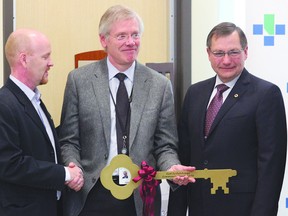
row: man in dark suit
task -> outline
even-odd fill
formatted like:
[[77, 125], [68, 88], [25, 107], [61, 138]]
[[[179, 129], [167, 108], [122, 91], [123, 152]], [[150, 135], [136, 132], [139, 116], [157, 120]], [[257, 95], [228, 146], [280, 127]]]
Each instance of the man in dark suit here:
[[[106, 11], [101, 19], [99, 27], [100, 40], [108, 55], [104, 60], [84, 66], [72, 71], [69, 75], [66, 86], [61, 120], [60, 137], [63, 158], [65, 164], [73, 162], [83, 169], [85, 183], [83, 189], [77, 193], [73, 191], [68, 192], [65, 200], [64, 211], [66, 216], [122, 215], [142, 215], [143, 204], [140, 195], [139, 190], [135, 190], [133, 195], [124, 200], [118, 200], [111, 195], [110, 191], [103, 187], [99, 178], [102, 171], [118, 153], [127, 154], [139, 167], [144, 160], [156, 170], [194, 170], [194, 167], [185, 167], [180, 165], [177, 153], [177, 131], [176, 126], [171, 82], [164, 76], [150, 69], [136, 61], [139, 50], [143, 25], [142, 21], [136, 13], [128, 8], [121, 6], [113, 6]], [[115, 97], [120, 81], [114, 76], [119, 73], [127, 77], [124, 81], [128, 94], [123, 100], [129, 96], [130, 120], [125, 120], [120, 129], [127, 134], [127, 139], [120, 143], [120, 151], [117, 150], [116, 120], [120, 117], [118, 113], [118, 102]], [[186, 184], [194, 179], [186, 177], [174, 178], [180, 184]], [[115, 173], [115, 179], [121, 175], [120, 171]], [[156, 211], [156, 215], [160, 215], [160, 211]], [[158, 206], [160, 200], [156, 200]]]
[[[232, 169], [237, 170], [237, 176], [231, 178], [227, 185], [231, 191], [227, 195], [218, 190], [215, 194], [210, 194], [211, 184], [209, 180], [197, 179], [195, 184], [189, 184], [170, 193], [169, 208], [169, 215], [185, 215], [188, 206], [190, 216], [276, 216], [285, 167], [287, 138], [286, 120], [284, 104], [280, 90], [276, 85], [258, 78], [249, 73], [244, 67], [244, 63], [247, 58], [248, 49], [246, 36], [241, 29], [233, 24], [224, 22], [214, 27], [207, 37], [207, 52], [212, 67], [217, 75], [214, 77], [192, 85], [188, 90], [184, 102], [179, 126], [180, 158], [184, 165], [192, 165], [199, 169]], [[209, 131], [205, 133], [205, 119], [207, 119], [206, 111], [215, 94], [218, 84], [224, 84], [229, 88], [222, 94], [223, 103]]]
[[0, 216], [56, 216], [58, 203], [61, 196], [61, 191], [65, 186], [65, 182], [70, 187], [76, 191], [80, 190], [83, 185], [83, 178], [82, 171], [72, 163], [65, 167], [61, 165], [60, 150], [53, 122], [51, 117], [40, 98], [40, 93], [36, 86], [48, 83], [48, 71], [53, 65], [50, 55], [51, 51], [50, 43], [46, 36], [37, 31], [28, 29], [19, 29], [12, 33], [8, 39], [5, 48], [5, 53], [11, 70], [11, 74], [6, 83], [0, 90]]

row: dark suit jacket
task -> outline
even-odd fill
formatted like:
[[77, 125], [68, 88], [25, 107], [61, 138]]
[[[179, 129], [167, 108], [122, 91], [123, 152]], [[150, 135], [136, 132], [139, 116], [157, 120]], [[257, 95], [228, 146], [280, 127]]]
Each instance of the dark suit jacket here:
[[[88, 193], [98, 180], [102, 170], [107, 164], [110, 146], [111, 122], [110, 99], [107, 60], [104, 60], [81, 67], [73, 71], [69, 74], [66, 86], [64, 101], [62, 112], [60, 134], [59, 138], [61, 145], [63, 158], [65, 163], [72, 161], [83, 169], [85, 183], [81, 191], [77, 192], [70, 190], [66, 197], [67, 204], [64, 206], [66, 214], [64, 215], [74, 216], [78, 215], [84, 205]], [[133, 86], [133, 93], [131, 105], [131, 118], [129, 140], [129, 155], [134, 163], [140, 167], [141, 162], [145, 160], [148, 164], [156, 169], [165, 170], [169, 169], [172, 165], [180, 163], [178, 159], [177, 150], [178, 141], [171, 82], [166, 77], [151, 69], [137, 62], [135, 68]], [[135, 190], [134, 196], [137, 215], [142, 215], [142, 201], [140, 197], [139, 190]]]
[[[31, 102], [21, 89], [9, 79], [8, 79], [5, 85], [0, 91], [0, 216], [56, 216], [56, 190], [64, 189], [65, 171], [62, 165], [55, 164], [54, 153], [51, 143], [41, 120]], [[58, 153], [57, 156], [60, 155], [57, 138], [55, 132], [52, 120], [43, 103], [42, 108], [46, 115], [53, 131]]]
[[285, 112], [283, 100], [279, 88], [275, 85], [251, 75], [244, 69], [241, 75], [222, 106], [212, 126], [210, 134], [205, 141], [204, 136], [204, 124], [207, 105], [215, 83], [215, 77], [198, 83], [191, 86], [186, 94], [179, 126], [180, 152], [182, 163], [195, 166], [199, 169], [235, 169], [238, 173], [237, 177], [232, 177], [227, 185], [231, 189], [228, 195], [218, 190], [215, 196], [210, 194], [211, 185], [210, 180], [198, 179], [195, 184], [191, 184], [187, 187], [182, 187], [170, 194], [169, 209], [169, 215], [185, 215], [187, 205], [189, 209], [189, 215], [198, 216], [276, 216], [278, 207], [278, 201], [282, 185], [285, 166], [287, 137]]

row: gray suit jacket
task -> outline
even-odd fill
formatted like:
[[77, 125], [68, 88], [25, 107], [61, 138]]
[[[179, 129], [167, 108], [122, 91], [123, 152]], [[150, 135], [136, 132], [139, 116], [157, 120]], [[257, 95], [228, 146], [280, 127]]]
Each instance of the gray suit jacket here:
[[[64, 207], [65, 214], [71, 216], [78, 215], [83, 207], [88, 193], [98, 180], [102, 169], [106, 166], [109, 152], [110, 144], [111, 124], [110, 101], [107, 60], [104, 60], [76, 69], [69, 74], [66, 87], [61, 120], [60, 135], [60, 143], [62, 147], [62, 154], [64, 163], [67, 164], [72, 161], [83, 169], [85, 181], [84, 186], [80, 192], [69, 191], [66, 197], [66, 204]], [[142, 161], [145, 160], [151, 166], [158, 170], [168, 170], [172, 165], [180, 163], [177, 154], [177, 135], [173, 97], [171, 82], [164, 76], [141, 64], [136, 62], [133, 87], [133, 93], [131, 105], [131, 117], [129, 141], [129, 155], [134, 163], [140, 167]], [[134, 195], [137, 215], [142, 215], [142, 202], [138, 190], [135, 190]]]

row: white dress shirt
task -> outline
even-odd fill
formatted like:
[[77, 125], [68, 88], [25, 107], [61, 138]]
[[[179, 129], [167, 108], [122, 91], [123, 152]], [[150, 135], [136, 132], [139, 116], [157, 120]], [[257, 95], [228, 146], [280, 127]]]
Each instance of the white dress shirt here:
[[[111, 162], [112, 158], [118, 155], [117, 143], [116, 122], [116, 117], [115, 106], [113, 100], [113, 98], [116, 104], [116, 96], [120, 81], [115, 76], [115, 75], [120, 72], [113, 66], [109, 60], [109, 58], [107, 58], [107, 62], [109, 77], [109, 87], [112, 95], [110, 95], [110, 100], [111, 120], [111, 127], [110, 148], [107, 166]], [[127, 77], [124, 81], [126, 86], [127, 92], [130, 98], [131, 103], [132, 102], [132, 98], [131, 91], [132, 93], [134, 75], [135, 65], [135, 61], [131, 66], [130, 68], [123, 72]]]
[[214, 88], [210, 97], [209, 104], [208, 102], [207, 108], [208, 108], [210, 103], [215, 95], [216, 95], [217, 91], [217, 90], [216, 86], [220, 84], [224, 84], [228, 86], [229, 88], [225, 91], [222, 93], [223, 99], [223, 104], [224, 102], [228, 96], [238, 79], [239, 79], [240, 75], [239, 75], [231, 81], [226, 83], [223, 83], [218, 76], [217, 74], [215, 83]]

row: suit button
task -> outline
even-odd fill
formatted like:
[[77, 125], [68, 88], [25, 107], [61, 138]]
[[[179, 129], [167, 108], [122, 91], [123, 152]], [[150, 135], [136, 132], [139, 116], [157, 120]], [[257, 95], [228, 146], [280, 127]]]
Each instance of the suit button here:
[[104, 157], [106, 161], [108, 158], [108, 154], [105, 154]]
[[96, 181], [96, 178], [93, 177], [92, 180], [93, 185]]
[[204, 160], [203, 164], [206, 165], [208, 165], [209, 161], [208, 163], [208, 160]]

